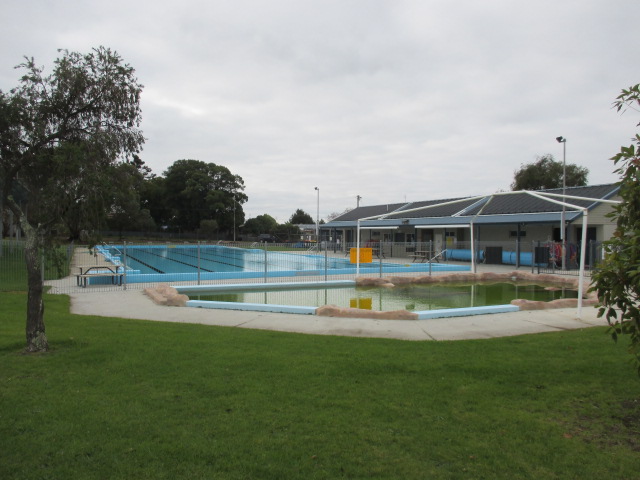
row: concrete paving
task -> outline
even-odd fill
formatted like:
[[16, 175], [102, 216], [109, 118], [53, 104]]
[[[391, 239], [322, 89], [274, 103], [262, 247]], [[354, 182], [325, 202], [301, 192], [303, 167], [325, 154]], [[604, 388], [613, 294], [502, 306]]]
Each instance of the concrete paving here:
[[516, 312], [474, 316], [423, 320], [388, 320], [323, 317], [306, 315], [174, 307], [156, 305], [140, 290], [71, 293], [72, 304], [71, 313], [99, 316], [209, 325], [325, 335], [385, 338], [419, 341], [426, 340], [452, 340], [488, 338], [567, 330], [606, 325], [606, 321], [597, 317], [597, 308], [584, 306], [580, 320], [575, 308]]
[[[386, 338], [420, 341], [427, 340], [452, 340], [488, 338], [545, 332], [549, 332], [607, 325], [606, 321], [597, 317], [597, 308], [583, 306], [581, 318], [577, 319], [577, 309], [555, 309], [420, 320], [391, 320], [325, 317], [309, 315], [206, 309], [183, 307], [172, 307], [156, 305], [140, 289], [88, 291], [84, 288], [67, 286], [59, 292], [55, 282], [48, 282], [53, 288], [53, 292], [70, 294], [72, 300], [71, 313], [98, 316], [197, 324], [302, 333], [307, 334]], [[479, 264], [476, 271], [508, 272], [516, 270], [513, 265], [489, 265]], [[344, 276], [333, 276], [329, 280], [344, 279]], [[308, 280], [325, 280], [320, 277]]]

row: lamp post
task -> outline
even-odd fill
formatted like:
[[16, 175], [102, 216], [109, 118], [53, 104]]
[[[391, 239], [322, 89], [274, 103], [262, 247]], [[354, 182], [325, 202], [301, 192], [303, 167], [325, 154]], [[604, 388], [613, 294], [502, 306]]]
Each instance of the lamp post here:
[[[565, 240], [565, 214], [566, 208], [564, 203], [562, 207], [561, 222], [561, 232], [560, 230], [561, 238], [562, 266], [562, 270], [566, 270], [566, 263]], [[563, 202], [567, 201], [565, 200], [566, 191], [566, 143], [567, 139], [561, 136], [555, 138], [558, 142], [563, 144], [563, 169], [562, 188]]]
[[314, 187], [317, 192], [317, 206], [316, 227], [316, 240], [318, 248], [319, 248], [320, 239], [319, 234], [319, 194], [320, 192], [319, 187]]
[[234, 194], [233, 201], [233, 241], [235, 244], [236, 238], [236, 198]]

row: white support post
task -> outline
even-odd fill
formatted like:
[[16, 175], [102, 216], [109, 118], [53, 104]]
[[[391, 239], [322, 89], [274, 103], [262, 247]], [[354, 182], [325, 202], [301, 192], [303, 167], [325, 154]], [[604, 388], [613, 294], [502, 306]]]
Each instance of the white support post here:
[[360, 236], [361, 238], [360, 220], [358, 220], [357, 223], [357, 236], [356, 241], [357, 239], [356, 248], [357, 259], [356, 266], [356, 277], [360, 276], [359, 275], [360, 269]]
[[474, 227], [473, 220], [471, 223], [470, 221], [470, 225], [471, 251], [471, 271], [476, 274], [475, 248]]
[[581, 320], [582, 310], [582, 306], [583, 288], [584, 280], [585, 260], [587, 247], [586, 242], [587, 236], [588, 216], [588, 212], [586, 208], [583, 211], [582, 231], [581, 240], [580, 270], [579, 278], [578, 293], [578, 297], [577, 318]]

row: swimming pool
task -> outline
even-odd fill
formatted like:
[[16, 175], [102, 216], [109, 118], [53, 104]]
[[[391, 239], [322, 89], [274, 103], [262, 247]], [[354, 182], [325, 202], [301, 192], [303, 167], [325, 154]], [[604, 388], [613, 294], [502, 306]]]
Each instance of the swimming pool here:
[[505, 304], [515, 299], [546, 302], [566, 298], [577, 298], [578, 292], [573, 289], [550, 289], [542, 285], [510, 283], [445, 284], [409, 284], [388, 288], [373, 286], [354, 286], [352, 282], [304, 285], [297, 284], [292, 286], [272, 285], [248, 289], [246, 285], [238, 285], [231, 287], [193, 290], [190, 295], [190, 299], [197, 300], [242, 303], [262, 303], [268, 305], [278, 305], [309, 306], [318, 307], [329, 304], [341, 307], [358, 308], [376, 311], [408, 310], [413, 311], [497, 305]]
[[[305, 251], [277, 251], [265, 249], [231, 247], [220, 245], [155, 245], [133, 246], [115, 245], [103, 245], [95, 248], [109, 261], [119, 265], [126, 265], [126, 283], [144, 283], [257, 278], [315, 275], [355, 274], [356, 267], [349, 259], [322, 254], [312, 254]], [[402, 264], [378, 261], [359, 265], [362, 274], [388, 273], [443, 271], [468, 271], [471, 267], [445, 264]], [[107, 280], [103, 279], [92, 279], [92, 283]]]
[[[327, 282], [314, 282], [302, 285], [293, 283], [281, 284], [245, 284], [206, 286], [175, 286], [178, 292], [188, 295], [187, 307], [291, 313], [314, 315], [318, 307], [325, 305], [335, 305], [346, 308], [354, 308], [382, 312], [398, 310], [408, 310], [416, 314], [416, 319], [424, 319], [519, 311], [519, 307], [505, 303], [504, 289], [509, 287], [504, 284], [488, 285], [412, 285], [389, 289], [377, 287], [356, 287], [355, 281], [344, 280]], [[508, 298], [551, 299], [559, 298], [560, 293], [533, 286], [512, 286], [512, 295]]]

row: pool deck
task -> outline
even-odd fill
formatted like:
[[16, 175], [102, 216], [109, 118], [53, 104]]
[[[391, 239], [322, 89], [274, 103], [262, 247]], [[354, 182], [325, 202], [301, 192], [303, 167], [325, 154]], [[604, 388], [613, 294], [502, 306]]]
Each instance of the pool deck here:
[[[353, 318], [323, 317], [308, 315], [245, 311], [204, 309], [184, 307], [172, 307], [156, 305], [140, 290], [118, 290], [75, 293], [70, 293], [72, 301], [71, 312], [77, 314], [218, 326], [302, 333], [306, 334], [385, 338], [417, 341], [432, 340], [452, 340], [489, 338], [546, 332], [555, 332], [597, 326], [606, 326], [606, 321], [597, 317], [597, 308], [583, 306], [581, 318], [577, 320], [577, 308], [511, 312], [463, 317], [420, 320], [388, 320]], [[482, 266], [485, 271], [495, 271], [514, 270], [513, 266]]]

